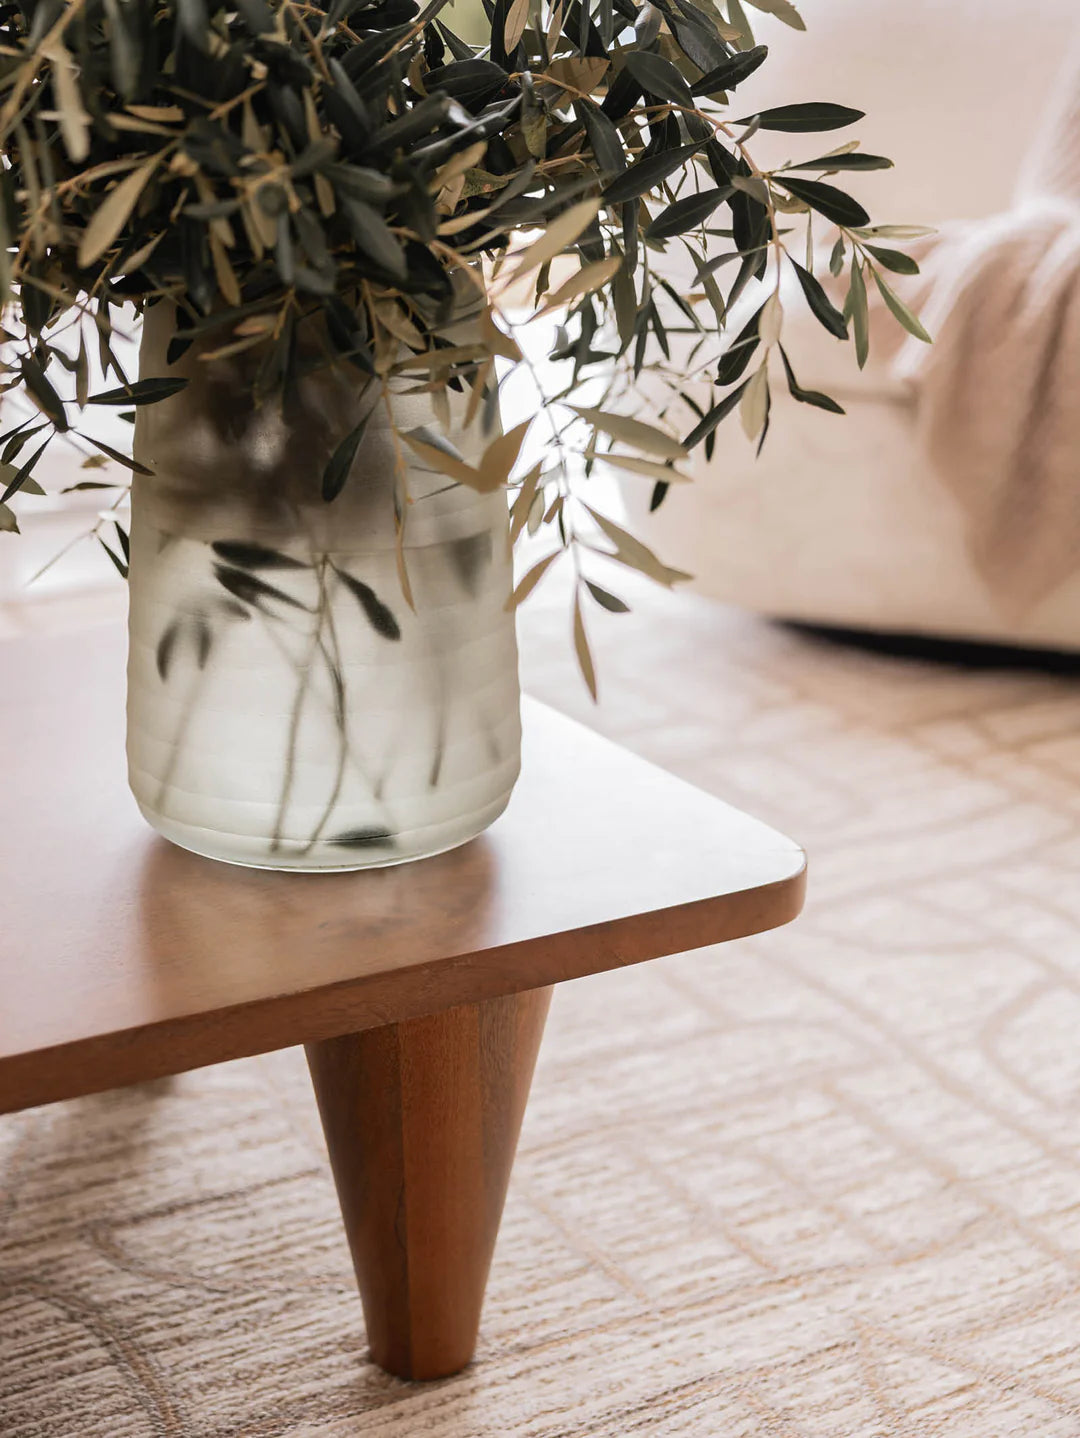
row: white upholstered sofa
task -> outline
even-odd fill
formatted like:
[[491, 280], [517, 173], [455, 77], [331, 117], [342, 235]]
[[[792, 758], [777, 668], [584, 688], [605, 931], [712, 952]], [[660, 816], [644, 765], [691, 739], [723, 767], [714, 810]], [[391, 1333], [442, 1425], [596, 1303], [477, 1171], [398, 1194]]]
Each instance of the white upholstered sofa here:
[[[757, 462], [736, 421], [721, 426], [713, 462], [694, 452], [695, 484], [672, 488], [662, 508], [646, 521], [644, 490], [627, 484], [624, 501], [643, 534], [665, 559], [693, 572], [697, 587], [713, 596], [782, 617], [829, 624], [1073, 649], [1080, 648], [1080, 575], [1022, 614], [1003, 605], [976, 571], [966, 549], [964, 517], [916, 439], [913, 391], [893, 373], [891, 357], [878, 355], [860, 375], [849, 347], [833, 340], [793, 300], [786, 321], [786, 343], [804, 387], [828, 390], [848, 409], [844, 420], [777, 396], [770, 438]], [[938, 225], [990, 215], [1008, 208], [1019, 165], [1033, 138], [1079, 15], [1075, 0], [1035, 0], [1021, 8], [1002, 0], [805, 0], [808, 33], [797, 36], [768, 21], [759, 28], [774, 48], [768, 65], [739, 91], [748, 112], [782, 100], [830, 99], [868, 110], [859, 132], [866, 149], [894, 157], [896, 169], [859, 176], [858, 192], [878, 221]], [[776, 137], [786, 158], [801, 137]], [[1080, 405], [1077, 401], [1078, 477], [1080, 472]]]

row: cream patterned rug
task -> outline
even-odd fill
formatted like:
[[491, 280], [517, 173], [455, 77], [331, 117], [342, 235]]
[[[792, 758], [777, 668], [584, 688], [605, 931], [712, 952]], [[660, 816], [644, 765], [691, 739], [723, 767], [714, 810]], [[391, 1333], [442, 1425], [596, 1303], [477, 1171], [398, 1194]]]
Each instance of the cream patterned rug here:
[[524, 622], [529, 687], [660, 763], [798, 836], [811, 852], [811, 900], [801, 921], [776, 934], [564, 987], [553, 1008], [495, 1262], [478, 1363], [458, 1380], [411, 1389], [366, 1365], [362, 1325], [302, 1057], [293, 1052], [0, 1120], [0, 1435], [19, 1438], [629, 1438], [1078, 1438], [1080, 1417], [1080, 679], [1018, 671], [969, 671], [848, 650], [687, 599], [653, 596], [632, 619], [594, 614], [605, 708], [591, 715], [566, 659], [569, 623], [556, 595], [540, 595]]

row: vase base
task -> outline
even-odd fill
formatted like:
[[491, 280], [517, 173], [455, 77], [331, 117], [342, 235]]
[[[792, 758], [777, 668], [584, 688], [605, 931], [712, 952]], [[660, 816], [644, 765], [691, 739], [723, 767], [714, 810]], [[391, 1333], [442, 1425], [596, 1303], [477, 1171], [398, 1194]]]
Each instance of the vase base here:
[[244, 836], [220, 834], [177, 822], [156, 814], [137, 800], [140, 811], [150, 827], [172, 844], [205, 858], [234, 866], [275, 872], [338, 873], [397, 866], [447, 853], [470, 842], [486, 830], [505, 810], [510, 798], [509, 791], [471, 817], [469, 823], [458, 828], [450, 825], [440, 826], [440, 838], [412, 848], [402, 846], [399, 839], [392, 848], [373, 843], [355, 849], [320, 843], [307, 853], [300, 844], [294, 845], [292, 854], [285, 845], [276, 853], [256, 853], [253, 841]]

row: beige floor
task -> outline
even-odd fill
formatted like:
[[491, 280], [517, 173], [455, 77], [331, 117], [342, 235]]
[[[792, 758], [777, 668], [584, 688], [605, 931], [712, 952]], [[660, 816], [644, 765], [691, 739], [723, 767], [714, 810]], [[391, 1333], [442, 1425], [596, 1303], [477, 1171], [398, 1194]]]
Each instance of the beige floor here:
[[653, 596], [633, 618], [595, 617], [605, 707], [593, 715], [568, 671], [566, 613], [542, 588], [523, 625], [529, 687], [661, 763], [789, 830], [811, 850], [811, 899], [804, 917], [788, 931], [564, 987], [556, 999], [508, 1206], [477, 1366], [458, 1380], [413, 1390], [365, 1367], [362, 1328], [302, 1062], [295, 1052], [206, 1071], [166, 1084], [0, 1120], [0, 1433], [5, 1438], [483, 1438], [676, 1438], [1078, 1438], [1080, 1405], [1080, 680], [1019, 672], [967, 672], [844, 650], [694, 601]]

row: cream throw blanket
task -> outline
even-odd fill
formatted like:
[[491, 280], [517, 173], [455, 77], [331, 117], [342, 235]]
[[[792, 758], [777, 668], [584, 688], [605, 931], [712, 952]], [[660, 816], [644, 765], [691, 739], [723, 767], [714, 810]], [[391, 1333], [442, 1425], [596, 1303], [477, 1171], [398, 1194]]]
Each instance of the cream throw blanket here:
[[898, 354], [898, 370], [916, 386], [920, 430], [925, 447], [967, 515], [969, 544], [976, 566], [1004, 608], [1016, 614], [1033, 605], [1080, 568], [1080, 43], [1076, 44], [1023, 171], [1012, 209], [992, 218], [948, 227], [923, 263], [928, 285], [920, 309], [935, 342], [931, 348], [910, 340]]

